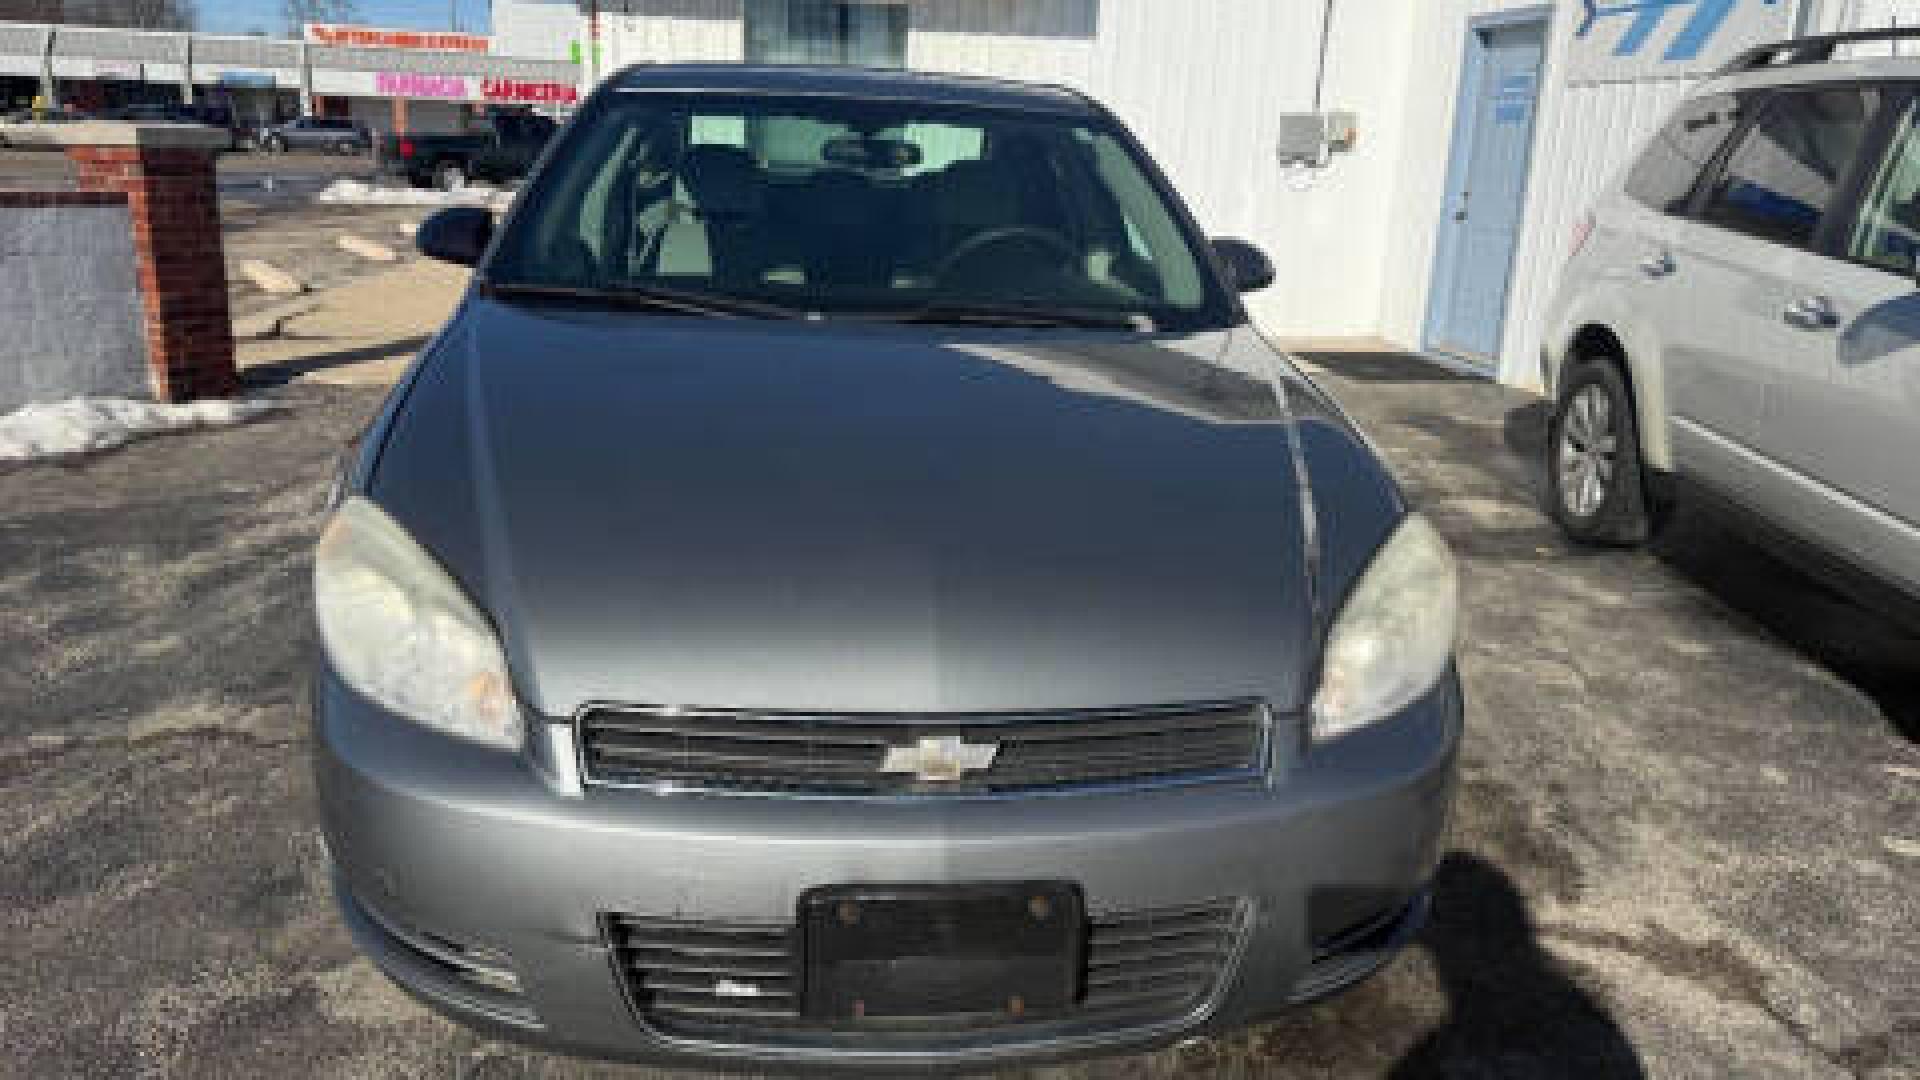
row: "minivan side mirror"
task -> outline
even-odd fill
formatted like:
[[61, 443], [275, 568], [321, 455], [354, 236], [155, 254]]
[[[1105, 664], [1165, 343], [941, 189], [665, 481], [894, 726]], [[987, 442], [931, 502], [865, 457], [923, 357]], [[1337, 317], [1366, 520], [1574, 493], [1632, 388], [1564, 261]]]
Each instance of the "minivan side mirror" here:
[[1272, 285], [1276, 276], [1276, 270], [1270, 259], [1255, 245], [1237, 238], [1222, 237], [1211, 240], [1211, 246], [1228, 274], [1228, 279], [1238, 292], [1247, 293], [1258, 291]]
[[461, 206], [442, 209], [425, 219], [417, 229], [415, 240], [418, 251], [431, 258], [464, 266], [474, 266], [484, 253], [491, 237], [493, 222], [492, 213], [484, 207]]

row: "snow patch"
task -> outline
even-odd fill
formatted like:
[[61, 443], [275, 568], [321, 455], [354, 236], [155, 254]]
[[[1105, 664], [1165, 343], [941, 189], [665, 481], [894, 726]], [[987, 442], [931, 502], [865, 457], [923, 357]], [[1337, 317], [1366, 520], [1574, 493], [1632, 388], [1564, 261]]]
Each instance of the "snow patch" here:
[[210, 400], [173, 404], [104, 398], [78, 398], [58, 403], [31, 404], [0, 416], [0, 466], [90, 453], [117, 447], [144, 435], [238, 425], [282, 406], [269, 400]]
[[462, 190], [449, 192], [430, 189], [379, 186], [353, 179], [343, 178], [335, 181], [316, 195], [318, 202], [351, 205], [484, 206], [503, 211], [511, 201], [513, 193], [507, 190], [476, 184]]

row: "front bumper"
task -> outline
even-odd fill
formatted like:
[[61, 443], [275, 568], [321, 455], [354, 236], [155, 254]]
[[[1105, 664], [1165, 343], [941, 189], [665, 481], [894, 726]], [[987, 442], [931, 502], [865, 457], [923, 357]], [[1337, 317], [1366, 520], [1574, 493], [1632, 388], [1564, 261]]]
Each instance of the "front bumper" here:
[[[1062, 798], [899, 802], [714, 798], [577, 787], [565, 749], [567, 727], [539, 724], [524, 755], [461, 744], [386, 715], [323, 671], [315, 683], [316, 769], [343, 914], [359, 945], [398, 983], [454, 1017], [511, 1038], [588, 1056], [694, 1066], [942, 1069], [1031, 1063], [1140, 1048], [1233, 1028], [1353, 984], [1380, 967], [1419, 928], [1446, 818], [1463, 709], [1457, 678], [1450, 674], [1432, 694], [1391, 721], [1284, 762], [1271, 782]], [[1202, 1005], [1162, 1023], [1109, 1031], [1008, 1027], [916, 1044], [762, 1037], [750, 1029], [724, 1040], [672, 1037], [649, 1028], [633, 1008], [603, 933], [604, 915], [751, 921], [793, 919], [800, 894], [818, 885], [953, 882], [1059, 879], [1080, 884], [1090, 912], [1162, 909], [1230, 897], [1244, 912], [1235, 953]]]

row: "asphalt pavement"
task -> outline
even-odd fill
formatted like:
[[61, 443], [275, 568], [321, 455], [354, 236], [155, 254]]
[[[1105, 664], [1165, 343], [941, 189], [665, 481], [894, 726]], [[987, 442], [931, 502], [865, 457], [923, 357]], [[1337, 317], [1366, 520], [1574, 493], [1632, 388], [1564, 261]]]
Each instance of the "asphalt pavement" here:
[[[1791, 570], [1729, 523], [1687, 513], [1651, 553], [1595, 553], [1569, 548], [1537, 509], [1543, 407], [1534, 399], [1401, 356], [1310, 357], [1311, 368], [1354, 414], [1462, 557], [1468, 606], [1460, 658], [1471, 707], [1460, 794], [1429, 931], [1381, 977], [1337, 999], [1206, 1047], [1034, 1072], [1033, 1077], [1920, 1077], [1920, 747], [1915, 744], [1920, 642]], [[639, 1077], [659, 1074], [560, 1058], [486, 1041], [414, 1005], [354, 952], [332, 910], [307, 761], [302, 677], [311, 642], [303, 589], [321, 496], [340, 448], [379, 405], [381, 385], [316, 377], [414, 348], [458, 288], [439, 278], [434, 299], [386, 328], [386, 352], [317, 325], [308, 364], [298, 348], [250, 372], [284, 396], [285, 410], [242, 428], [149, 440], [91, 460], [0, 472], [0, 1025], [0, 1070], [25, 1077]], [[404, 266], [380, 284], [395, 295], [426, 288], [427, 266]]]

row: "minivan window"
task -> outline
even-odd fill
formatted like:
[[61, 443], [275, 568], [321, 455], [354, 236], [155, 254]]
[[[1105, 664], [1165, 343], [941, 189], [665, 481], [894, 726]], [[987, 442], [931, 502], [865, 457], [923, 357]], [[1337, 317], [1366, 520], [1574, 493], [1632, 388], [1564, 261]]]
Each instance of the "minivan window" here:
[[1087, 313], [1126, 325], [1178, 328], [1231, 325], [1236, 309], [1207, 268], [1206, 254], [1133, 144], [1106, 120], [1091, 116], [922, 103], [859, 101], [821, 96], [748, 97], [615, 92], [582, 119], [529, 191], [484, 273], [491, 285], [611, 290], [668, 289], [830, 316], [937, 320], [936, 310], [990, 306]]
[[1683, 213], [1704, 169], [1739, 121], [1739, 100], [1731, 95], [1712, 95], [1682, 103], [1670, 121], [1658, 132], [1629, 173], [1624, 187], [1628, 195], [1651, 208], [1670, 215]]
[[1909, 106], [1868, 191], [1848, 246], [1848, 257], [1908, 277], [1916, 272], [1916, 256], [1920, 254], [1920, 102]]
[[1880, 93], [1858, 87], [1780, 93], [1772, 100], [1738, 145], [1714, 184], [1701, 213], [1704, 220], [1769, 241], [1794, 246], [1808, 246], [1841, 181], [1863, 145]]

